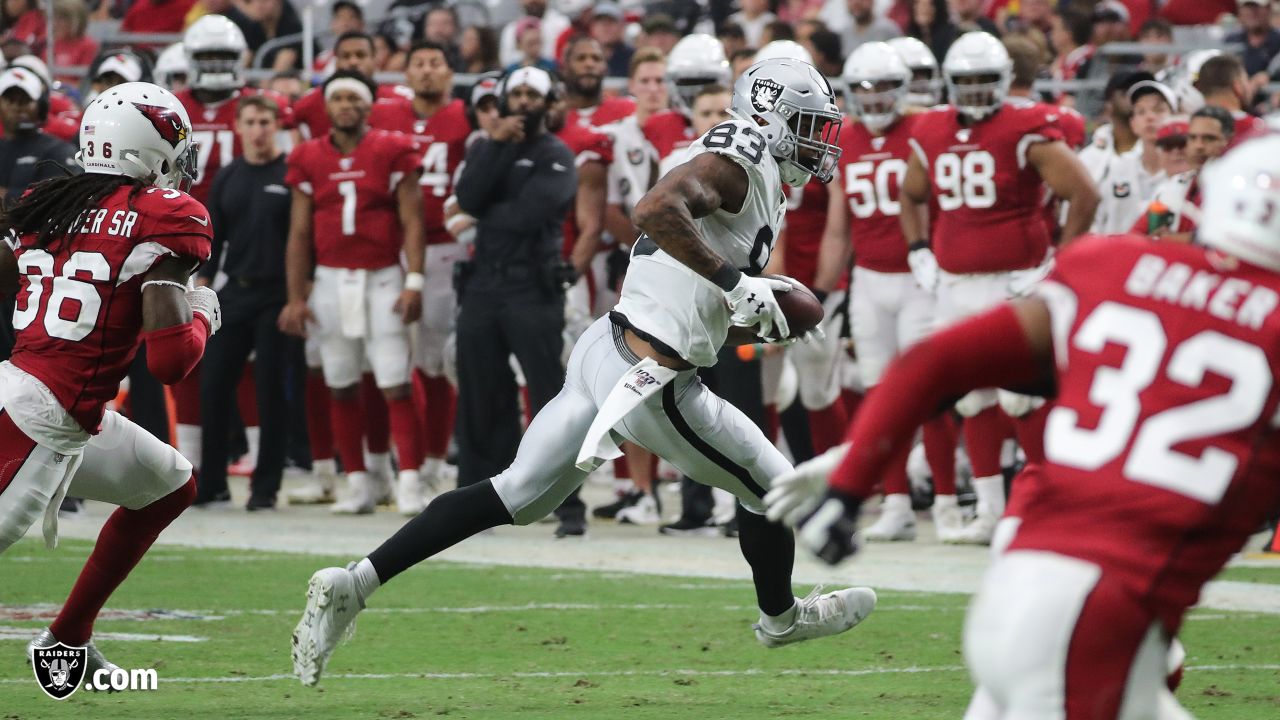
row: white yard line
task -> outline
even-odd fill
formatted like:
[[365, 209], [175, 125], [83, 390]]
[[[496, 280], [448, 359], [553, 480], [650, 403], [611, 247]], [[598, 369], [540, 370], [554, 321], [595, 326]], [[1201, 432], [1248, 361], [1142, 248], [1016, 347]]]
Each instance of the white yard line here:
[[[207, 637], [184, 635], [152, 634], [109, 632], [94, 632], [93, 638], [96, 642], [101, 640], [131, 642], [165, 642], [196, 643], [208, 641]], [[0, 626], [0, 640], [13, 640], [30, 641], [38, 631], [29, 627], [7, 626]]]

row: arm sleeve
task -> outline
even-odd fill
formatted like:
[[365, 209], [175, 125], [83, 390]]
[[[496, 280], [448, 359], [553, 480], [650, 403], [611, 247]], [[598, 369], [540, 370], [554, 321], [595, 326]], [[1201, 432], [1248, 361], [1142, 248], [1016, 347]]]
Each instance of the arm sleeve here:
[[572, 151], [557, 141], [550, 152], [541, 153], [535, 173], [515, 197], [492, 203], [484, 216], [474, 215], [491, 229], [524, 234], [552, 222], [561, 222], [577, 191], [577, 178]]
[[143, 338], [147, 345], [147, 362], [148, 368], [155, 378], [165, 385], [172, 385], [187, 377], [201, 359], [209, 333], [210, 327], [203, 316], [196, 314], [190, 322], [144, 333]]
[[894, 362], [860, 408], [847, 436], [852, 448], [830, 478], [831, 487], [864, 499], [870, 496], [896, 456], [913, 440], [916, 429], [947, 402], [975, 389], [1034, 383], [1039, 368], [1014, 309], [1005, 304], [967, 321], [957, 324], [915, 345]]
[[466, 154], [464, 169], [460, 172], [455, 188], [455, 194], [463, 211], [479, 219], [494, 201], [493, 196], [499, 185], [509, 173], [516, 159], [517, 149], [516, 144], [482, 139], [470, 147]]

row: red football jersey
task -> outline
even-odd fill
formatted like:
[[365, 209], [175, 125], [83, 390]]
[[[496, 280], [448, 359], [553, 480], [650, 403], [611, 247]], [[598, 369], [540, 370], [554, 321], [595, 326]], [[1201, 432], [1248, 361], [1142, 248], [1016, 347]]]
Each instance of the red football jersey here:
[[[294, 103], [293, 110], [294, 122], [305, 138], [312, 139], [327, 135], [331, 127], [321, 87], [316, 87], [306, 93]], [[390, 84], [382, 84], [377, 87], [375, 102], [382, 100], [412, 100], [414, 92], [405, 86]]]
[[913, 133], [914, 115], [900, 119], [880, 137], [874, 136], [860, 123], [847, 119], [840, 135], [842, 191], [849, 205], [849, 224], [856, 265], [878, 272], [903, 273], [910, 271], [907, 261], [907, 248], [899, 222], [900, 210], [899, 196], [911, 151], [909, 141]]
[[[588, 162], [598, 162], [608, 166], [613, 160], [613, 142], [610, 136], [581, 125], [566, 123], [566, 125], [555, 135], [569, 147], [575, 158], [575, 166], [579, 167]], [[564, 257], [568, 258], [578, 238], [576, 212], [572, 205], [562, 226], [563, 238], [562, 253]]]
[[1054, 114], [1043, 105], [1020, 106], [1008, 103], [988, 119], [968, 126], [961, 123], [954, 107], [945, 107], [915, 116], [911, 145], [929, 173], [933, 196], [940, 210], [932, 229], [933, 251], [942, 270], [955, 274], [1000, 272], [1034, 267], [1043, 261], [1051, 240], [1043, 216], [1044, 183], [1026, 156], [1032, 144], [1063, 139]]
[[637, 108], [633, 99], [611, 96], [605, 96], [600, 104], [594, 107], [590, 108], [568, 110], [566, 116], [566, 124], [597, 128], [620, 120], [633, 114]]
[[396, 197], [396, 187], [404, 176], [422, 170], [422, 156], [412, 138], [401, 133], [371, 128], [350, 155], [342, 155], [327, 135], [301, 143], [289, 156], [285, 182], [313, 199], [313, 237], [316, 264], [329, 267], [376, 269], [398, 264], [403, 241]]
[[74, 232], [46, 249], [34, 248], [34, 236], [21, 236], [15, 255], [22, 282], [15, 299], [13, 323], [17, 338], [10, 361], [48, 386], [65, 410], [87, 431], [94, 434], [101, 423], [105, 403], [115, 398], [138, 346], [142, 329], [142, 280], [157, 261], [166, 256], [184, 256], [203, 262], [210, 257], [211, 230], [207, 211], [201, 203], [181, 191], [149, 188], [130, 197], [133, 188], [124, 186], [105, 198], [95, 210], [86, 211]]
[[1280, 443], [1276, 442], [1280, 393], [1280, 275], [1189, 244], [1153, 243], [1136, 236], [1082, 238], [1059, 254], [1054, 272], [1039, 291], [1050, 307], [1058, 369], [1058, 398], [1046, 424], [1044, 476], [1019, 503], [1022, 522], [1010, 550], [1046, 550], [1094, 562], [1129, 587], [1174, 629], [1182, 612], [1196, 601], [1200, 589], [1280, 504]]
[[683, 114], [673, 110], [669, 110], [655, 114], [648, 118], [644, 124], [642, 130], [645, 136], [654, 147], [660, 159], [667, 158], [674, 150], [688, 146], [696, 139], [691, 123]]
[[456, 240], [445, 229], [444, 202], [453, 193], [453, 176], [466, 151], [466, 141], [471, 132], [463, 101], [456, 98], [427, 119], [419, 118], [408, 99], [378, 100], [371, 112], [369, 122], [371, 127], [401, 132], [412, 137], [422, 153], [422, 175], [420, 181], [423, 193], [426, 244], [450, 243]]
[[288, 99], [282, 95], [273, 91], [248, 88], [235, 91], [227, 100], [207, 105], [196, 99], [192, 88], [186, 88], [176, 95], [188, 113], [192, 128], [192, 138], [197, 146], [197, 171], [195, 183], [190, 193], [202, 202], [206, 200], [214, 177], [221, 168], [226, 166], [243, 152], [235, 127], [239, 99], [251, 95], [262, 95], [275, 101], [281, 111], [281, 123], [283, 127], [292, 127], [293, 121]]
[[788, 201], [788, 209], [785, 218], [784, 269], [787, 275], [799, 281], [807, 287], [813, 288], [817, 270], [818, 255], [826, 223], [828, 196], [828, 189], [826, 184], [811, 178], [807, 184], [799, 188], [784, 185], [783, 189]]

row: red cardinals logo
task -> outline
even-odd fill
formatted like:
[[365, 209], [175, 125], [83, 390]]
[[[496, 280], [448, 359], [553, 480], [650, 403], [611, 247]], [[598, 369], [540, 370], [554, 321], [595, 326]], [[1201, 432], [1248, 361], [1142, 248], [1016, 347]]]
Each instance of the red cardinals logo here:
[[178, 113], [173, 110], [159, 106], [142, 104], [135, 102], [133, 104], [152, 124], [161, 138], [175, 148], [181, 142], [187, 139], [187, 130]]

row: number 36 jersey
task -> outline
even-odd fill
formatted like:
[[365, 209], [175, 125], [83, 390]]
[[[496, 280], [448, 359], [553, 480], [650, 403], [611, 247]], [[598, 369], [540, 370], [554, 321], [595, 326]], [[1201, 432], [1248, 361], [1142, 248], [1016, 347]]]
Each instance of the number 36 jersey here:
[[[657, 247], [653, 241], [643, 235], [636, 241], [614, 317], [697, 366], [709, 367], [716, 363], [717, 353], [725, 341], [729, 326], [729, 312], [721, 289]], [[694, 221], [703, 241], [748, 275], [760, 275], [768, 261], [787, 207], [776, 161], [768, 152], [763, 136], [750, 122], [731, 113], [731, 118], [713, 128], [691, 146], [690, 160], [706, 152], [721, 154], [741, 166], [748, 173], [749, 187], [741, 209], [735, 214], [720, 209]]]
[[1042, 263], [1050, 243], [1049, 229], [1042, 218], [1043, 183], [1035, 167], [1028, 161], [1028, 150], [1033, 144], [1063, 139], [1049, 105], [1026, 106], [1007, 104], [989, 118], [969, 126], [961, 123], [954, 107], [944, 107], [914, 117], [912, 147], [930, 177], [932, 197], [940, 211], [932, 231], [933, 250], [942, 269], [955, 274], [1003, 272], [1033, 267]]
[[1012, 550], [1045, 550], [1095, 563], [1170, 621], [1195, 602], [1198, 591], [1280, 504], [1280, 382], [1280, 275], [1192, 245], [1150, 242], [1146, 238], [1109, 236], [1082, 239], [1059, 253], [1054, 273], [1036, 290], [1049, 307], [1058, 372], [1058, 398], [1046, 421], [1044, 477], [1028, 486]]
[[[190, 258], [194, 266], [209, 259], [211, 242], [209, 215], [202, 204], [183, 192], [152, 187], [133, 194], [130, 185], [114, 191], [81, 217], [70, 234], [44, 248], [34, 247], [35, 237], [28, 235], [7, 242], [13, 247], [20, 279], [13, 317], [16, 340], [10, 362], [48, 387], [68, 414], [88, 433], [97, 433], [106, 402], [114, 399], [138, 347], [142, 326], [142, 281], [155, 264], [166, 256]], [[4, 408], [8, 411], [35, 415], [47, 422], [56, 415], [47, 408]]]

